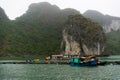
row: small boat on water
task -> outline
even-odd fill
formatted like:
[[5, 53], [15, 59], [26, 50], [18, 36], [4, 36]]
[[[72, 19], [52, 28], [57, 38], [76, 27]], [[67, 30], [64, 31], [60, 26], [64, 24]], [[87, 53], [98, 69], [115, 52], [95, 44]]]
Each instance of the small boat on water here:
[[91, 56], [87, 57], [83, 57], [77, 58], [71, 58], [69, 63], [71, 67], [72, 66], [92, 66], [103, 65], [107, 64], [104, 62], [100, 62], [99, 63], [98, 58]]

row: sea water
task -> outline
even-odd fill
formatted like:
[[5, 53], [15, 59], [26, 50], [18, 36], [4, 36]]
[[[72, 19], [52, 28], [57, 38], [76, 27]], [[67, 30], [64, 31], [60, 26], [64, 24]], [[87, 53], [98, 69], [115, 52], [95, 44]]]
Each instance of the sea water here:
[[68, 65], [64, 65], [50, 64], [0, 64], [0, 80], [120, 80], [120, 65], [108, 65], [104, 66], [90, 67], [72, 67]]

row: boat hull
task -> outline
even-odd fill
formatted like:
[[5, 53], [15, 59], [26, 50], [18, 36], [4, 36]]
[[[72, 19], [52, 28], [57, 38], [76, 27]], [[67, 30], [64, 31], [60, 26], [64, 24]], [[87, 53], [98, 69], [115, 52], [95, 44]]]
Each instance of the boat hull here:
[[78, 63], [70, 62], [70, 64], [69, 62], [70, 66], [97, 66], [97, 63], [95, 62], [88, 62]]

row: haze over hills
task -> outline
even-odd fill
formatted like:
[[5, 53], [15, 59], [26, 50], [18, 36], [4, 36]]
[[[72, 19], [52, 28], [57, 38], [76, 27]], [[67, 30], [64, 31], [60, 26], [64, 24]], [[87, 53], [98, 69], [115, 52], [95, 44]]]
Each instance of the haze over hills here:
[[0, 7], [0, 20], [4, 20], [2, 19], [7, 20], [8, 20], [8, 18], [3, 9]]
[[87, 11], [83, 14], [86, 18], [90, 18], [91, 19], [95, 22], [98, 22], [101, 26], [102, 24], [102, 26], [106, 33], [107, 32], [111, 32], [113, 29], [115, 31], [120, 30], [120, 18], [118, 17], [111, 16], [107, 15], [105, 15], [97, 11], [93, 10], [89, 10]]
[[[23, 16], [17, 18], [17, 19], [13, 21], [9, 21], [10, 24], [2, 23], [3, 25], [4, 26], [0, 25], [0, 28], [5, 30], [1, 30], [5, 32], [6, 33], [1, 33], [4, 34], [4, 39], [0, 41], [4, 43], [1, 43], [0, 57], [1, 56], [12, 56], [17, 55], [15, 56], [34, 55], [43, 55], [58, 54], [60, 51], [60, 47], [62, 39], [62, 31], [64, 23], [67, 18], [68, 15], [77, 14], [79, 14], [79, 12], [73, 9], [68, 9], [60, 10], [57, 6], [49, 4], [50, 3], [44, 2], [45, 3], [41, 3], [31, 4], [29, 8], [26, 13], [22, 15]], [[7, 29], [3, 28], [5, 27], [5, 24]]]
[[89, 18], [95, 22], [97, 22], [101, 25], [102, 25], [103, 28], [106, 33], [107, 40], [106, 45], [105, 53], [111, 54], [109, 53], [115, 54], [119, 54], [120, 52], [120, 48], [119, 50], [120, 46], [120, 34], [119, 36], [120, 32], [120, 17], [116, 17], [108, 15], [105, 15], [97, 11], [93, 10], [90, 10], [86, 11], [83, 15], [87, 18]]
[[[57, 54], [61, 52], [61, 43], [63, 35], [62, 33], [65, 27], [65, 23], [68, 19], [68, 16], [71, 15], [80, 15], [80, 12], [74, 9], [70, 9], [70, 8], [62, 10], [58, 7], [56, 5], [52, 5], [46, 2], [42, 2], [44, 3], [35, 3], [30, 5], [28, 11], [27, 9], [26, 13], [21, 16], [17, 18], [13, 21], [10, 21], [4, 12], [3, 9], [0, 8], [0, 17], [2, 21], [0, 21], [0, 55], [1, 57], [8, 56], [24, 56], [41, 55], [46, 55]], [[86, 30], [86, 32], [90, 30], [91, 34], [89, 36], [92, 35], [97, 34], [99, 31], [102, 32], [103, 32], [99, 25], [99, 28], [95, 29], [92, 26], [91, 28], [87, 27], [83, 30]], [[85, 37], [86, 36], [88, 36], [89, 35], [86, 35], [84, 36], [86, 40], [86, 41], [90, 39], [89, 37]], [[85, 42], [85, 41], [83, 42], [87, 44], [91, 44], [92, 40], [88, 43]], [[94, 34], [92, 32], [92, 30], [99, 30], [95, 32], [94, 33]], [[87, 21], [85, 18], [85, 22], [83, 22], [84, 23], [88, 26], [88, 25], [86, 22]], [[88, 22], [94, 25], [94, 23], [88, 20]], [[111, 46], [110, 45], [107, 49], [111, 48]], [[89, 23], [89, 25], [90, 27], [91, 25]], [[95, 35], [95, 39], [97, 39], [96, 37]], [[108, 51], [110, 50], [106, 50], [106, 52]], [[93, 41], [95, 40], [93, 39], [92, 39]], [[93, 19], [92, 17], [91, 19]], [[5, 22], [4, 20], [5, 18]], [[103, 22], [102, 24], [104, 24]], [[84, 24], [80, 24], [82, 25]], [[119, 18], [118, 19], [119, 21]]]

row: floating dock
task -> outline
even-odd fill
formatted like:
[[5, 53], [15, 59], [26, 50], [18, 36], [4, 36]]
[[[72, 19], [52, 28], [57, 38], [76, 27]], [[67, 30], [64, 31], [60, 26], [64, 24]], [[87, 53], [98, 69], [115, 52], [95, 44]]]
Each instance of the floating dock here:
[[[69, 64], [69, 60], [56, 60], [58, 61], [54, 60], [47, 60], [49, 61], [43, 60], [37, 61], [33, 61], [29, 60], [31, 61], [26, 60], [22, 60], [18, 61], [14, 60], [10, 61], [8, 60], [4, 61], [6, 60], [2, 61], [0, 61], [0, 64], [61, 64], [59, 65], [65, 64]], [[100, 63], [104, 63], [104, 65], [107, 65], [111, 64], [116, 65], [120, 65], [120, 61], [100, 61]]]
[[43, 60], [38, 61], [26, 60], [18, 60], [20, 61], [14, 60], [9, 60], [11, 61], [7, 60], [3, 60], [5, 61], [0, 61], [0, 64], [69, 64], [69, 60], [47, 60], [49, 61]]

